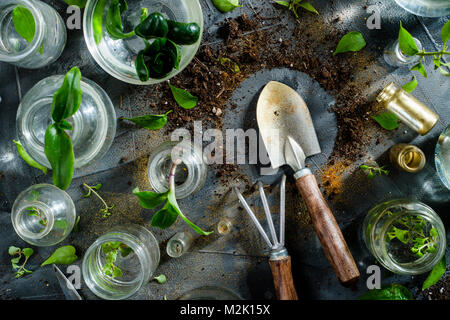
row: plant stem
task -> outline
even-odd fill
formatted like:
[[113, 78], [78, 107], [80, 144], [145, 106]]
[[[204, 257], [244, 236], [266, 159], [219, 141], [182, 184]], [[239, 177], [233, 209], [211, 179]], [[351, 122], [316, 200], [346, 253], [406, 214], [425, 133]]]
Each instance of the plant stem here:
[[169, 190], [175, 191], [175, 172], [178, 165], [181, 164], [181, 160], [179, 159], [177, 159], [173, 161], [169, 174]]
[[446, 51], [440, 51], [430, 52], [426, 52], [423, 50], [415, 54], [419, 56], [426, 56], [439, 55], [446, 54], [446, 55], [450, 54], [450, 52]]

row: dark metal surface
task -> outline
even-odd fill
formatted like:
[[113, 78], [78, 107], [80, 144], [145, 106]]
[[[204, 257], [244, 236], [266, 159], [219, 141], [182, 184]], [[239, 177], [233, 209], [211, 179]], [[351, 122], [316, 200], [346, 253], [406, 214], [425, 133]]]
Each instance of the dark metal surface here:
[[[112, 226], [125, 223], [139, 223], [150, 228], [160, 242], [162, 255], [161, 262], [156, 272], [167, 274], [167, 284], [160, 285], [153, 281], [140, 290], [133, 298], [138, 299], [174, 299], [197, 286], [214, 285], [229, 288], [245, 298], [274, 298], [272, 280], [266, 256], [267, 249], [248, 217], [238, 207], [238, 202], [229, 184], [219, 184], [211, 166], [205, 187], [192, 197], [179, 202], [187, 215], [207, 229], [212, 229], [222, 217], [229, 217], [234, 223], [232, 234], [225, 236], [214, 235], [196, 241], [191, 252], [178, 259], [169, 258], [165, 252], [165, 241], [178, 231], [187, 229], [186, 225], [179, 221], [169, 229], [162, 231], [148, 226], [153, 211], [141, 209], [131, 192], [135, 186], [149, 190], [146, 174], [147, 158], [154, 148], [169, 137], [170, 133], [130, 129], [119, 122], [114, 144], [104, 157], [82, 170], [78, 170], [68, 192], [76, 204], [77, 214], [81, 216], [80, 233], [73, 233], [62, 243], [75, 245], [80, 258], [91, 243]], [[370, 158], [382, 159], [390, 146], [399, 142], [408, 142], [418, 145], [427, 155], [427, 165], [419, 174], [411, 174], [393, 171], [388, 177], [380, 177], [357, 188], [349, 186], [345, 191], [347, 202], [332, 201], [331, 205], [361, 272], [361, 279], [355, 289], [346, 289], [339, 284], [324, 255], [311, 226], [298, 224], [296, 206], [287, 206], [286, 246], [292, 256], [293, 272], [300, 299], [354, 299], [366, 290], [366, 267], [374, 263], [374, 259], [367, 251], [360, 237], [362, 216], [378, 202], [390, 198], [404, 196], [425, 202], [438, 212], [448, 230], [450, 193], [440, 182], [435, 171], [433, 153], [437, 138], [450, 119], [449, 97], [450, 93], [449, 80], [432, 69], [431, 60], [427, 60], [428, 79], [419, 78], [419, 85], [413, 94], [440, 115], [439, 124], [423, 138], [402, 125], [389, 140], [370, 148]], [[79, 66], [83, 75], [101, 85], [111, 97], [116, 109], [117, 116], [135, 116], [155, 112], [149, 105], [149, 101], [160, 103], [151, 87], [132, 86], [114, 79], [101, 70], [89, 54], [81, 30], [68, 31], [68, 40], [65, 51], [58, 61], [45, 68], [37, 70], [18, 69], [5, 63], [0, 63], [0, 216], [0, 299], [65, 299], [50, 266], [40, 269], [39, 264], [56, 248], [37, 248], [28, 265], [35, 273], [14, 280], [7, 251], [9, 245], [23, 247], [27, 245], [14, 233], [10, 219], [10, 210], [17, 195], [32, 184], [40, 182], [50, 182], [51, 178], [26, 165], [18, 155], [12, 142], [17, 137], [15, 119], [20, 99], [36, 82], [50, 75], [66, 73], [72, 66]], [[327, 25], [339, 15], [343, 18], [342, 28], [361, 31], [366, 39], [369, 51], [377, 55], [376, 65], [368, 66], [369, 77], [375, 82], [367, 94], [370, 98], [391, 80], [401, 84], [410, 80], [411, 74], [407, 68], [391, 68], [385, 64], [382, 55], [382, 48], [397, 36], [399, 19], [429, 50], [440, 46], [440, 29], [448, 18], [430, 19], [413, 16], [395, 5], [394, 1], [342, 1], [314, 0], [314, 4]], [[264, 84], [270, 80], [284, 81], [296, 89], [301, 87], [299, 80], [302, 76], [293, 70], [260, 71], [243, 83], [232, 96], [232, 103], [238, 106], [237, 110], [225, 110], [224, 128], [247, 128], [256, 126], [254, 110], [257, 97]], [[279, 16], [288, 29], [295, 23], [290, 13], [275, 6], [268, 0], [242, 0], [244, 7], [227, 14], [220, 14], [209, 0], [201, 0], [205, 21], [205, 34], [202, 43], [214, 45], [220, 42], [215, 35], [218, 27], [225, 17], [234, 17], [246, 12], [251, 16], [260, 8], [265, 8], [273, 16]], [[326, 111], [333, 99], [325, 95], [322, 100], [313, 95], [299, 91], [309, 106], [323, 152], [328, 156], [333, 149], [336, 126], [333, 114]], [[83, 199], [82, 181], [90, 184], [103, 183], [102, 193], [107, 201], [116, 205], [112, 215], [104, 220], [98, 212], [100, 205], [94, 198]], [[418, 290], [426, 275], [413, 277], [392, 275], [383, 270], [382, 282], [386, 284], [394, 281], [406, 285], [419, 298], [423, 297]], [[381, 13], [381, 30], [368, 30], [365, 19], [370, 15], [363, 6], [375, 4]], [[240, 168], [254, 183], [258, 178], [269, 184], [278, 181], [281, 175], [259, 177], [259, 168], [254, 165], [244, 165]], [[325, 156], [317, 155], [308, 159], [315, 172], [327, 161]], [[67, 19], [65, 2], [45, 0]], [[83, 283], [81, 293], [86, 299], [96, 299]], [[356, 169], [348, 178], [350, 182], [362, 173]], [[279, 195], [275, 187], [273, 202], [274, 209], [279, 205], [275, 198]], [[261, 205], [255, 196], [254, 202], [263, 218]], [[286, 197], [287, 202], [300, 201]], [[293, 188], [292, 181], [286, 188]], [[81, 258], [76, 264], [81, 265]]]

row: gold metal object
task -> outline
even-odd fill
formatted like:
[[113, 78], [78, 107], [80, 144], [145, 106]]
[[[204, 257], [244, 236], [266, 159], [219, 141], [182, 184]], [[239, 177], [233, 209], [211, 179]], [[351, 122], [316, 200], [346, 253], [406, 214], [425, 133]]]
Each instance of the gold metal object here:
[[424, 135], [432, 129], [439, 119], [438, 115], [409, 93], [401, 88], [398, 87], [392, 82], [383, 89], [376, 98], [377, 102], [382, 103], [386, 109], [393, 113], [403, 122], [411, 128], [418, 132], [419, 134]]
[[425, 155], [422, 150], [417, 147], [413, 145], [405, 144], [395, 144], [390, 150], [389, 156], [392, 163], [398, 168], [405, 171], [413, 173], [422, 170], [425, 165], [426, 161]]

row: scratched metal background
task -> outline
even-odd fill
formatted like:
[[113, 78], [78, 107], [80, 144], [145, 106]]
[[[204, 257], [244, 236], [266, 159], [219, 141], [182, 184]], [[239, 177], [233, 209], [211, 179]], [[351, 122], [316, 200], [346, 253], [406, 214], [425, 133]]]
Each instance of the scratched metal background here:
[[[402, 196], [418, 199], [432, 206], [439, 213], [448, 229], [450, 192], [443, 187], [435, 173], [433, 157], [434, 148], [438, 135], [450, 120], [449, 82], [433, 69], [427, 60], [428, 79], [419, 78], [419, 85], [413, 94], [440, 115], [439, 124], [423, 138], [403, 126], [385, 142], [370, 148], [370, 158], [384, 161], [387, 148], [397, 142], [410, 142], [421, 147], [428, 157], [426, 169], [415, 175], [393, 171], [388, 177], [381, 177], [359, 187], [346, 190], [347, 203], [331, 201], [331, 205], [363, 275], [355, 289], [347, 289], [340, 286], [321, 250], [320, 245], [310, 226], [297, 223], [295, 206], [288, 205], [286, 243], [293, 260], [294, 279], [301, 299], [355, 299], [366, 290], [366, 267], [375, 261], [367, 251], [360, 237], [361, 219], [372, 206], [385, 199]], [[88, 52], [81, 30], [68, 31], [68, 39], [65, 51], [58, 61], [45, 68], [37, 70], [19, 69], [5, 63], [0, 63], [0, 210], [0, 299], [65, 299], [50, 268], [38, 266], [55, 248], [37, 248], [28, 265], [34, 274], [14, 280], [7, 252], [8, 245], [23, 247], [27, 245], [14, 233], [10, 220], [10, 211], [17, 194], [32, 184], [50, 181], [50, 176], [43, 176], [38, 170], [28, 167], [18, 155], [11, 141], [17, 137], [15, 119], [20, 99], [37, 81], [54, 74], [63, 74], [72, 66], [79, 66], [84, 76], [100, 84], [110, 96], [116, 108], [117, 117], [141, 115], [155, 110], [149, 110], [148, 100], [158, 102], [157, 94], [150, 87], [132, 86], [112, 78], [97, 65]], [[205, 228], [213, 228], [222, 217], [229, 217], [234, 223], [232, 234], [222, 237], [216, 235], [197, 240], [191, 252], [178, 259], [170, 259], [165, 252], [165, 241], [178, 231], [187, 229], [181, 222], [164, 231], [152, 230], [161, 244], [162, 261], [156, 272], [166, 274], [169, 280], [165, 285], [150, 282], [135, 295], [133, 299], [162, 299], [164, 295], [173, 300], [197, 286], [214, 285], [229, 288], [246, 299], [274, 299], [270, 272], [265, 255], [267, 249], [246, 215], [238, 207], [236, 199], [230, 192], [230, 185], [217, 183], [214, 170], [210, 168], [207, 181], [203, 189], [191, 198], [180, 201], [181, 207], [191, 218]], [[78, 170], [68, 191], [75, 203], [81, 219], [79, 233], [72, 233], [62, 244], [74, 244], [80, 257], [94, 240], [114, 225], [126, 223], [138, 223], [148, 226], [153, 211], [141, 209], [131, 192], [134, 187], [149, 188], [146, 178], [146, 165], [148, 156], [159, 143], [168, 139], [168, 133], [152, 132], [127, 127], [119, 122], [114, 144], [105, 156], [83, 170]], [[368, 43], [368, 50], [377, 55], [377, 62], [367, 67], [373, 82], [367, 94], [370, 98], [391, 80], [401, 84], [409, 81], [411, 75], [406, 68], [391, 68], [384, 63], [380, 49], [397, 36], [399, 19], [430, 51], [441, 46], [439, 31], [448, 18], [432, 19], [413, 16], [400, 8], [392, 1], [343, 1], [315, 0], [314, 3], [326, 25], [341, 14], [343, 28], [362, 31]], [[260, 71], [244, 83], [233, 95], [232, 102], [239, 107], [235, 110], [225, 110], [225, 128], [253, 127], [255, 100], [264, 83], [271, 78], [284, 81], [301, 91], [318, 85], [297, 71], [282, 70]], [[273, 6], [270, 0], [252, 0], [242, 1], [244, 7], [227, 14], [220, 14], [208, 0], [201, 0], [205, 21], [203, 44], [217, 45], [220, 41], [215, 35], [218, 27], [225, 17], [234, 17], [244, 13], [252, 15], [260, 8], [266, 8], [262, 15], [279, 16], [289, 30], [295, 23], [289, 12]], [[334, 99], [324, 93], [321, 98], [305, 95], [320, 137], [323, 153], [330, 154], [334, 141], [323, 135], [336, 132], [335, 116], [325, 111]], [[81, 182], [93, 183], [102, 182], [104, 186], [101, 190], [107, 201], [117, 204], [111, 217], [103, 220], [98, 213], [100, 204], [94, 199], [82, 199]], [[413, 277], [393, 275], [383, 270], [383, 283], [397, 282], [406, 285], [418, 299], [424, 298], [418, 289], [426, 275]], [[368, 15], [363, 6], [375, 4], [382, 14], [381, 30], [369, 30], [365, 25]], [[64, 1], [45, 0], [66, 19], [68, 15]], [[259, 178], [257, 166], [247, 165], [240, 168], [254, 182]], [[319, 154], [311, 162], [315, 171], [327, 160]], [[263, 218], [257, 193], [250, 197], [258, 209], [258, 215]], [[83, 284], [81, 294], [88, 299], [96, 298]], [[266, 183], [276, 183], [279, 179], [280, 174], [262, 179]], [[270, 199], [276, 209], [278, 193], [276, 187]], [[362, 175], [357, 169], [348, 178], [349, 183]], [[299, 201], [297, 196], [289, 202]]]

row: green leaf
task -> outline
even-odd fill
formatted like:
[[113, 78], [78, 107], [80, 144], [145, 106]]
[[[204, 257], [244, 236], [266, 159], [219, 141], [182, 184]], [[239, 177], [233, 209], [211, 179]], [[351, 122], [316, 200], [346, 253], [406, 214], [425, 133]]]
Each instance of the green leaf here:
[[394, 227], [393, 226], [393, 231], [394, 233], [396, 238], [403, 243], [407, 244], [409, 241], [409, 232], [408, 230], [404, 230]]
[[81, 216], [78, 216], [75, 221], [73, 229], [74, 232], [78, 232], [79, 231], [78, 228], [79, 223], [80, 219]]
[[399, 125], [398, 123], [398, 119], [396, 115], [390, 112], [385, 112], [375, 116], [372, 116], [373, 119], [385, 129], [388, 130], [392, 130], [396, 129]]
[[438, 263], [432, 270], [424, 282], [422, 287], [422, 291], [432, 286], [438, 282], [444, 274], [446, 270], [446, 259], [445, 254], [440, 261]]
[[51, 113], [52, 117], [55, 122], [59, 122], [72, 116], [77, 112], [80, 106], [81, 102], [82, 95], [81, 84], [81, 73], [78, 67], [73, 67], [65, 76], [62, 86], [57, 90], [53, 96], [52, 106]]
[[151, 223], [152, 226], [157, 227], [163, 229], [165, 229], [169, 227], [173, 224], [174, 224], [178, 216], [177, 212], [172, 205], [168, 202], [167, 201], [163, 208], [156, 212], [152, 218]]
[[289, 4], [290, 5], [288, 1], [274, 1], [278, 4], [289, 8]]
[[422, 76], [426, 78], [427, 77], [427, 73], [426, 70], [423, 65], [422, 62], [419, 62], [419, 63], [411, 68], [411, 70], [414, 70], [419, 72]]
[[147, 115], [131, 118], [122, 118], [125, 120], [131, 121], [137, 125], [148, 130], [156, 130], [160, 129], [166, 125], [167, 121], [167, 115], [173, 110], [171, 110], [166, 113], [161, 115]]
[[132, 248], [129, 247], [123, 244], [122, 243], [120, 247], [119, 245], [119, 250], [122, 256], [122, 257], [126, 257], [127, 256], [131, 253], [133, 252]]
[[33, 15], [30, 10], [23, 6], [18, 6], [13, 9], [12, 16], [14, 27], [17, 33], [29, 43], [31, 43], [34, 37], [35, 33], [35, 21]]
[[75, 255], [76, 251], [74, 247], [70, 245], [66, 245], [59, 248], [55, 250], [53, 254], [46, 260], [41, 264], [41, 267], [50, 264], [57, 264], [68, 265], [72, 263], [78, 259], [79, 258]]
[[400, 22], [400, 26], [398, 39], [400, 48], [403, 53], [409, 56], [413, 56], [414, 55], [419, 51], [417, 46], [413, 38], [409, 32], [405, 29], [403, 27], [401, 21]]
[[138, 187], [137, 187], [133, 190], [133, 194], [137, 196], [139, 200], [141, 206], [146, 209], [151, 209], [156, 207], [164, 202], [167, 198], [168, 192], [162, 193], [157, 193], [149, 191], [140, 191]]
[[105, 9], [108, 0], [98, 0], [98, 1], [95, 7], [93, 16], [92, 20], [92, 24], [94, 36], [94, 39], [97, 45], [100, 43], [103, 37], [103, 16]]
[[228, 69], [235, 74], [240, 72], [240, 68], [239, 67], [235, 62], [230, 59], [226, 57], [219, 57], [218, 60], [220, 64]]
[[65, 190], [70, 184], [72, 180], [74, 169], [74, 157], [72, 141], [65, 131], [58, 128], [53, 124], [47, 128], [45, 135], [45, 144], [44, 148], [45, 154], [52, 167], [53, 184], [61, 189]]
[[307, 10], [308, 11], [318, 14], [319, 14], [317, 10], [308, 2], [302, 2], [297, 5]]
[[113, 278], [115, 278], [119, 277], [119, 278], [123, 276], [123, 273], [121, 269], [117, 267], [116, 266], [113, 270], [113, 275], [112, 273]]
[[170, 84], [169, 85], [169, 86], [173, 95], [173, 96], [176, 101], [182, 108], [186, 109], [190, 109], [194, 108], [197, 104], [198, 100], [198, 97], [192, 95], [187, 91], [186, 90], [177, 88]]
[[356, 31], [351, 31], [342, 37], [338, 44], [336, 49], [333, 53], [333, 55], [335, 55], [341, 53], [352, 51], [353, 52], [358, 51], [365, 47], [366, 43], [361, 33]]
[[70, 6], [76, 6], [80, 8], [81, 9], [85, 7], [87, 0], [63, 0]]
[[242, 7], [242, 5], [239, 5], [239, 0], [212, 0], [213, 3], [216, 8], [223, 13], [225, 13], [233, 10], [238, 7]]
[[450, 72], [449, 72], [444, 69], [440, 67], [439, 70], [441, 74], [448, 77], [449, 75], [450, 77]]
[[163, 38], [167, 36], [169, 29], [167, 21], [161, 13], [157, 12], [154, 12], [144, 19], [140, 24], [135, 27], [134, 31], [136, 35], [142, 38], [146, 39], [159, 38]]
[[22, 250], [19, 248], [14, 246], [10, 246], [8, 250], [8, 254], [11, 255], [11, 256], [16, 254], [20, 252]]
[[34, 252], [35, 251], [31, 248], [24, 248], [22, 251], [25, 257], [29, 258]]
[[122, 23], [121, 16], [127, 9], [128, 11], [128, 6], [125, 0], [112, 0], [108, 10], [106, 18], [106, 28], [110, 37], [114, 40], [124, 39], [131, 37], [135, 35], [134, 30], [128, 33], [124, 33]]
[[30, 166], [40, 170], [45, 174], [47, 174], [47, 168], [36, 162], [26, 151], [19, 141], [13, 140], [17, 148], [19, 154], [26, 163]]
[[416, 88], [418, 83], [415, 75], [414, 74], [413, 80], [403, 85], [402, 87], [405, 91], [410, 92], [414, 91], [415, 87]]
[[140, 80], [140, 81], [144, 82], [148, 80], [150, 77], [148, 68], [145, 62], [144, 50], [143, 50], [139, 52], [136, 58], [135, 64], [136, 72]]
[[153, 278], [160, 284], [164, 284], [167, 280], [166, 276], [163, 274], [161, 274]]
[[64, 230], [68, 228], [68, 222], [66, 220], [62, 219], [63, 220], [58, 220], [54, 221], [54, 227], [59, 229], [63, 229]]
[[19, 267], [18, 264], [20, 260], [21, 256], [18, 256], [18, 257], [11, 259], [11, 264], [12, 262], [13, 269], [15, 269]]
[[167, 38], [173, 41], [177, 44], [182, 45], [190, 45], [195, 43], [199, 40], [201, 32], [200, 26], [196, 22], [191, 23], [187, 23], [170, 20], [167, 20], [168, 27], [168, 31]]
[[444, 25], [441, 30], [441, 38], [445, 47], [446, 43], [450, 37], [450, 20], [448, 20]]
[[399, 284], [392, 284], [379, 289], [374, 289], [370, 290], [361, 296], [360, 295], [359, 300], [413, 300], [413, 296], [407, 288]]

